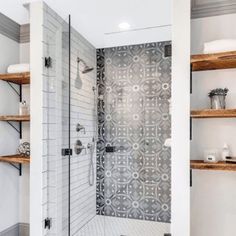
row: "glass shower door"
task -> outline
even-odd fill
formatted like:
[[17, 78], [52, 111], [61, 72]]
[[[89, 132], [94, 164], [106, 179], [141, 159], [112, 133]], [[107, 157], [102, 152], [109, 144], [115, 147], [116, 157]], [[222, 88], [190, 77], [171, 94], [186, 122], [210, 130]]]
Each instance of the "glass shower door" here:
[[55, 14], [50, 8], [45, 5], [44, 18], [44, 44], [45, 66], [44, 72], [45, 76], [44, 81], [44, 112], [45, 152], [45, 166], [46, 164], [45, 176], [47, 184], [45, 187], [45, 235], [64, 236], [70, 236], [70, 159], [70, 19], [63, 20], [60, 18], [55, 18]]

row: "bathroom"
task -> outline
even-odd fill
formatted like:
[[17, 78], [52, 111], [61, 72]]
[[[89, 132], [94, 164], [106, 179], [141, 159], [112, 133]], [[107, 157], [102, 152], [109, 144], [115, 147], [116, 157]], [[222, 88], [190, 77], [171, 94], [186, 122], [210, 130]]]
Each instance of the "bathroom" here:
[[[203, 170], [192, 164], [205, 158], [203, 154], [208, 150], [222, 149], [225, 143], [232, 154], [236, 151], [233, 144], [234, 119], [194, 119], [194, 111], [209, 107], [210, 100], [207, 96], [210, 90], [217, 88], [229, 88], [226, 98], [226, 108], [234, 108], [234, 82], [235, 66], [225, 70], [195, 72], [190, 56], [203, 53], [204, 43], [216, 40], [235, 38], [235, 33], [231, 30], [236, 14], [232, 4], [226, 7], [223, 3], [194, 0], [167, 1], [151, 0], [147, 3], [140, 1], [103, 1], [47, 0], [43, 1], [12, 0], [0, 4], [0, 50], [4, 56], [0, 57], [0, 133], [0, 184], [0, 236], [162, 236], [213, 236], [231, 235], [235, 232], [233, 225], [236, 213], [233, 201], [235, 194], [233, 190], [235, 171], [215, 171]], [[213, 12], [217, 7], [218, 13]]]

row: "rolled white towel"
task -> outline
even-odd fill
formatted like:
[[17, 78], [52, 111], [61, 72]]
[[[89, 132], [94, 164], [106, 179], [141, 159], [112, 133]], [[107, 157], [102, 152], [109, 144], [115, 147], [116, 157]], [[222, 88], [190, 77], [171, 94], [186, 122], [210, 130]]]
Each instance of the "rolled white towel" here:
[[12, 65], [8, 66], [7, 71], [9, 73], [16, 73], [29, 72], [30, 70], [30, 65], [28, 64], [14, 64], [16, 65]]
[[231, 51], [236, 51], [236, 39], [223, 39], [221, 40], [217, 40], [209, 42], [204, 43], [204, 52], [205, 54], [216, 53]]

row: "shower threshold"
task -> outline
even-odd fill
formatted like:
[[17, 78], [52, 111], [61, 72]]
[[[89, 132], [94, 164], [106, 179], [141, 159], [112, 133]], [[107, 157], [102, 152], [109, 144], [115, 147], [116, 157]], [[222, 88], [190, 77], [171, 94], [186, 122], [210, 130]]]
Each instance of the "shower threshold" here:
[[97, 215], [77, 233], [73, 235], [76, 236], [130, 236], [162, 236], [170, 232], [170, 223], [165, 223], [139, 220], [123, 218], [105, 216], [101, 216]]

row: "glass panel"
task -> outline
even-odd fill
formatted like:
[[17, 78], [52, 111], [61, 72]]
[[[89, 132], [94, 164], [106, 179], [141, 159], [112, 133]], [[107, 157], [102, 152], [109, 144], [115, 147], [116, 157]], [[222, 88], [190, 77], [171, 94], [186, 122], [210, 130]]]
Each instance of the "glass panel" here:
[[81, 236], [100, 235], [99, 233], [103, 231], [104, 227], [103, 225], [96, 225], [96, 198], [96, 153], [97, 127], [97, 113], [96, 108], [97, 100], [96, 77], [96, 49], [75, 30], [72, 27], [71, 34], [71, 112], [70, 139], [73, 152], [70, 165], [71, 170], [70, 181], [71, 194], [70, 197], [70, 207], [71, 211], [70, 218], [71, 235]]
[[44, 124], [46, 133], [45, 142], [46, 146], [45, 151], [45, 156], [47, 168], [45, 173], [47, 180], [47, 191], [44, 196], [47, 204], [47, 216], [51, 221], [51, 228], [46, 231], [45, 235], [67, 236], [69, 231], [69, 157], [62, 154], [62, 149], [69, 149], [69, 63], [69, 28], [68, 19], [63, 21], [58, 17], [56, 19], [54, 12], [45, 5], [44, 24], [45, 47], [44, 52], [46, 58], [51, 58], [51, 66], [45, 67], [44, 90], [44, 98], [45, 102], [44, 109]]
[[171, 208], [171, 155], [170, 148], [164, 145], [166, 139], [170, 137], [171, 125], [169, 110], [169, 103], [171, 96], [171, 58], [165, 55], [166, 45], [170, 45], [169, 41], [159, 43], [152, 43], [103, 49], [98, 51], [100, 61], [98, 61], [99, 93], [99, 118], [98, 181], [99, 199], [97, 197], [98, 213], [105, 216], [105, 236], [125, 235], [134, 236], [150, 236], [163, 235], [170, 232]]

